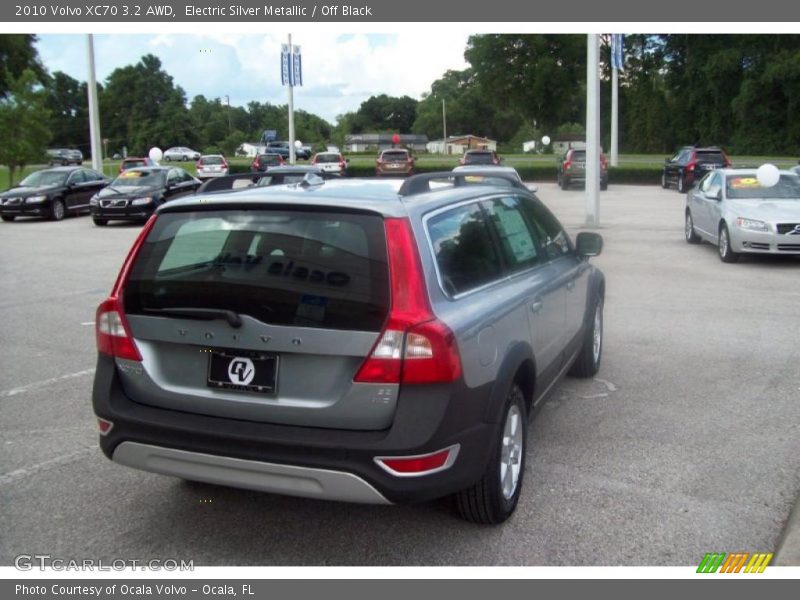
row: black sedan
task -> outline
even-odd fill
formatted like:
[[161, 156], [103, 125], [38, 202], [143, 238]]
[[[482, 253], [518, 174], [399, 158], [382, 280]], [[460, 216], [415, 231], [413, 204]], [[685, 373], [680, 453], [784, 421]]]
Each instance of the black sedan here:
[[111, 220], [144, 221], [150, 217], [156, 208], [165, 202], [184, 195], [192, 194], [202, 185], [200, 181], [180, 167], [144, 167], [129, 169], [123, 172], [103, 190], [91, 199], [91, 212], [94, 223], [99, 226], [104, 226]]
[[0, 193], [0, 216], [3, 221], [12, 221], [19, 216], [43, 217], [58, 221], [69, 215], [89, 212], [91, 198], [111, 181], [100, 173], [91, 169], [79, 167], [58, 167], [35, 172], [27, 176], [17, 185]]

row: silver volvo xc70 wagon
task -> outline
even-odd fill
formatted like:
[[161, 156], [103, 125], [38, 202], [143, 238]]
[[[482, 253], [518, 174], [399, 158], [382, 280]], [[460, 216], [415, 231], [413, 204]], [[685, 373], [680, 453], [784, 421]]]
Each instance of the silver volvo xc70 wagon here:
[[325, 180], [310, 175], [299, 184], [192, 197], [163, 205], [144, 228], [127, 257], [112, 292], [97, 310], [98, 364], [92, 393], [102, 450], [111, 460], [131, 467], [197, 481], [305, 497], [369, 503], [418, 502], [453, 494], [460, 514], [471, 522], [500, 523], [513, 513], [522, 489], [529, 417], [564, 373], [590, 377], [598, 371], [602, 349], [604, 276], [586, 260], [601, 251], [602, 239], [595, 233], [579, 233], [574, 244], [554, 216], [518, 179], [473, 170], [468, 173], [423, 174], [403, 181]]

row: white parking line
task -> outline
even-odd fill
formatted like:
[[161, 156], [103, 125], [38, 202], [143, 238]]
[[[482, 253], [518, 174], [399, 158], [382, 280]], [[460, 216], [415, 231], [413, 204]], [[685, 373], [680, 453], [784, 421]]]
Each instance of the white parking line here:
[[98, 447], [95, 443], [95, 445], [85, 448], [75, 452], [44, 461], [26, 468], [19, 469], [0, 475], [0, 486], [9, 484], [36, 474], [42, 471], [48, 470], [54, 467], [64, 465], [76, 461], [89, 454], [97, 451]]
[[0, 391], [0, 398], [10, 397], [54, 384], [66, 380], [94, 374], [95, 370], [94, 368], [65, 375], [36, 382], [23, 386], [4, 391]]

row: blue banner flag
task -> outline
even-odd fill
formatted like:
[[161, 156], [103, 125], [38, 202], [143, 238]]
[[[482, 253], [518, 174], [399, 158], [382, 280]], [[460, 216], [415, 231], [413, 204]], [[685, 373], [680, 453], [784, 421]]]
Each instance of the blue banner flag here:
[[292, 63], [292, 73], [293, 77], [292, 84], [294, 86], [302, 86], [302, 73], [301, 50], [300, 46], [293, 46]]
[[614, 69], [624, 70], [624, 34], [612, 34], [611, 39], [611, 64]]
[[287, 44], [283, 44], [281, 47], [281, 79], [282, 85], [291, 85], [291, 79], [290, 58], [289, 49]]

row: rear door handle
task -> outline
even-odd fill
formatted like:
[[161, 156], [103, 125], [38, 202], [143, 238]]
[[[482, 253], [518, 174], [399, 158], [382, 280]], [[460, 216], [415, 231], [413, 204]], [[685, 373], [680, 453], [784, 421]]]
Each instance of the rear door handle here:
[[543, 302], [540, 298], [536, 298], [531, 302], [530, 307], [531, 312], [535, 314], [539, 312], [542, 308], [543, 306]]
[[567, 282], [566, 287], [568, 291], [573, 291], [576, 285], [575, 280], [571, 280]]

